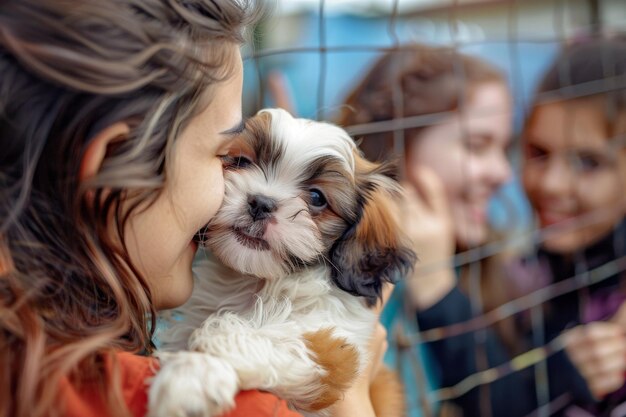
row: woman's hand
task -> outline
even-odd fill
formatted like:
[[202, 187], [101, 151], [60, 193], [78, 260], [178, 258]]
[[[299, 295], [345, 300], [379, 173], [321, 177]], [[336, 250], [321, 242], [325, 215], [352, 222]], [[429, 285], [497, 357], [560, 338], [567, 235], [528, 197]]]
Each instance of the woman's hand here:
[[401, 221], [409, 237], [413, 243], [413, 248], [418, 257], [418, 262], [415, 267], [413, 275], [407, 279], [407, 287], [411, 300], [419, 310], [426, 309], [444, 297], [453, 287], [456, 281], [454, 271], [450, 262], [454, 252], [454, 242], [455, 236], [444, 186], [438, 176], [428, 168], [422, 167], [412, 170], [413, 175], [408, 184], [404, 183], [404, 193], [399, 210]]
[[[350, 388], [345, 394], [344, 398], [336, 403], [332, 408], [332, 417], [351, 417], [355, 416], [364, 417], [376, 417], [370, 398], [370, 386], [383, 365], [383, 358], [388, 346], [386, 329], [377, 321], [370, 341], [369, 350], [369, 360], [366, 369], [359, 375]], [[374, 309], [379, 316], [393, 289], [392, 284], [386, 284], [383, 294], [383, 300]]]
[[622, 304], [621, 308], [611, 321], [603, 322], [594, 322], [584, 325], [580, 325], [567, 331], [564, 335], [567, 355], [586, 381], [591, 392], [598, 400], [624, 386], [626, 371], [626, 328], [623, 317], [626, 312], [626, 304]]

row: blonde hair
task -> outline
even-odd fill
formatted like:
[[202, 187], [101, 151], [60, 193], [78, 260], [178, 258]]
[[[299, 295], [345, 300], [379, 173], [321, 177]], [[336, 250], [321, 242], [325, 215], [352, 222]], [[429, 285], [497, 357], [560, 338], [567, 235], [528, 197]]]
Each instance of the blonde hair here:
[[[0, 417], [28, 417], [63, 413], [53, 407], [61, 378], [96, 384], [113, 415], [128, 415], [115, 370], [108, 379], [102, 376], [103, 359], [117, 349], [132, 351], [150, 350], [154, 311], [147, 283], [130, 262], [126, 249], [114, 242], [124, 242], [124, 223], [134, 211], [155, 199], [167, 178], [168, 155], [175, 137], [198, 108], [200, 93], [231, 76], [229, 45], [243, 42], [243, 27], [259, 17], [260, 6], [251, 0], [160, 0], [10, 0], [0, 3], [0, 205], [0, 397]], [[78, 185], [78, 167], [92, 136], [106, 126], [123, 120], [131, 126], [130, 138], [109, 148], [100, 173], [87, 184]], [[133, 207], [122, 213], [120, 203], [132, 197]], [[85, 204], [87, 191], [94, 193], [96, 204]], [[113, 228], [119, 236], [110, 236]]]

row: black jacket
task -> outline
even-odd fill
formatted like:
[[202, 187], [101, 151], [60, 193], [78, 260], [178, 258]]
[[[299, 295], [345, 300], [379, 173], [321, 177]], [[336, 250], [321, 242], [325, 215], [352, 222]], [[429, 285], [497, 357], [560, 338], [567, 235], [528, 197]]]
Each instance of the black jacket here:
[[[499, 417], [526, 416], [538, 408], [538, 386], [544, 396], [552, 400], [559, 398], [563, 402], [554, 405], [559, 409], [555, 415], [563, 415], [563, 410], [573, 403], [581, 404], [596, 415], [605, 415], [616, 403], [626, 400], [626, 396], [620, 392], [600, 402], [594, 400], [585, 382], [562, 349], [549, 356], [547, 360], [535, 365], [498, 378], [491, 383], [482, 385], [453, 400], [464, 412], [464, 416]], [[478, 331], [466, 333], [436, 341], [428, 344], [439, 365], [439, 378], [442, 387], [453, 386], [479, 370], [477, 364], [483, 361], [482, 369], [500, 366], [498, 375], [504, 375], [512, 357], [494, 328], [487, 328]], [[521, 260], [528, 273], [546, 273], [548, 282], [562, 281], [586, 270], [591, 270], [623, 255], [626, 241], [625, 228], [623, 222], [611, 234], [576, 256], [568, 258], [540, 249], [535, 256]], [[597, 306], [603, 304], [596, 302], [604, 296], [620, 292], [621, 279], [618, 273], [583, 289], [567, 293], [552, 299], [544, 304], [543, 345], [552, 340], [564, 330], [586, 321], [585, 316], [595, 315], [592, 320], [607, 319], [614, 311], [603, 314], [581, 307], [586, 294]], [[473, 317], [469, 299], [457, 286], [434, 306], [417, 314], [420, 330], [426, 330], [466, 321]], [[527, 311], [515, 317], [521, 345], [525, 351], [536, 347], [540, 334], [534, 334]], [[535, 367], [547, 365], [549, 391], [545, 390], [546, 384], [536, 384]], [[530, 266], [543, 265], [542, 272]], [[594, 303], [583, 303], [588, 306]]]

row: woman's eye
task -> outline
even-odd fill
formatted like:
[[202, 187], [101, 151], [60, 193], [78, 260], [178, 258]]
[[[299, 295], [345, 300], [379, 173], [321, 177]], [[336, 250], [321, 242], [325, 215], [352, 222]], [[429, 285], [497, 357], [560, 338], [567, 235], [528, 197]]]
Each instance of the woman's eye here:
[[537, 162], [542, 161], [548, 157], [548, 153], [543, 150], [542, 149], [535, 146], [530, 145], [526, 145], [524, 149], [525, 158], [530, 161]]
[[251, 165], [252, 161], [248, 158], [244, 156], [236, 156], [226, 155], [219, 157], [222, 159], [222, 163], [225, 169], [240, 169], [245, 168]]
[[322, 208], [326, 206], [327, 205], [327, 201], [325, 197], [322, 192], [317, 189], [311, 189], [310, 192], [310, 204], [314, 207], [318, 208]]
[[466, 149], [470, 152], [474, 154], [479, 154], [483, 153], [488, 150], [489, 147], [487, 143], [479, 142], [468, 142], [470, 143], [466, 143]]
[[598, 169], [603, 166], [603, 161], [598, 157], [593, 155], [589, 155], [581, 154], [574, 157], [574, 163], [577, 168], [582, 171], [593, 171]]
[[481, 154], [486, 152], [490, 149], [490, 145], [493, 144], [493, 138], [488, 134], [482, 134], [472, 133], [467, 137], [463, 138], [463, 142], [465, 147], [467, 151], [473, 154]]
[[252, 164], [252, 161], [246, 157], [242, 156], [236, 156], [238, 157], [234, 157], [233, 165], [237, 168], [245, 168]]

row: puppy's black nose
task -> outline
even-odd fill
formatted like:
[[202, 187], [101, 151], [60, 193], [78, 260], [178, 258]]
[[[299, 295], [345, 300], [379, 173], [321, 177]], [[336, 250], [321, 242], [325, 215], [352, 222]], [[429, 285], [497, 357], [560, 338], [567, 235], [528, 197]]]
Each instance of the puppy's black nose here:
[[263, 219], [270, 217], [271, 213], [276, 210], [277, 204], [276, 200], [266, 196], [262, 195], [248, 195], [248, 209], [250, 214], [255, 221]]

